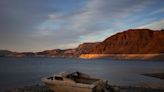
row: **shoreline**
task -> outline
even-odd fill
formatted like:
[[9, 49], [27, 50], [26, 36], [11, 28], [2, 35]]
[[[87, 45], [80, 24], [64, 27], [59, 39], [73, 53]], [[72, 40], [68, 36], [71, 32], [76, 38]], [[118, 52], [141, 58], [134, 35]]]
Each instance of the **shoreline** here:
[[164, 73], [147, 73], [145, 74], [140, 74], [142, 75], [152, 77], [162, 79], [164, 79]]
[[[153, 88], [149, 87], [139, 87], [135, 86], [137, 87], [133, 86], [122, 86], [114, 85], [110, 85], [111, 89], [110, 88], [111, 91], [109, 92], [164, 92], [164, 89]], [[12, 90], [7, 90], [4, 92], [54, 92], [52, 91], [47, 87], [45, 85], [41, 85], [35, 84], [37, 85], [25, 86], [20, 88], [10, 89]]]
[[97, 59], [106, 58], [116, 60], [139, 60], [152, 61], [150, 60], [155, 61], [164, 61], [164, 53], [160, 53], [162, 54], [82, 54], [78, 56], [30, 56], [16, 57], [12, 56], [6, 57], [4, 58], [73, 58], [88, 59]]
[[121, 59], [126, 60], [141, 59], [142, 60], [162, 60], [160, 61], [164, 60], [164, 54], [163, 53], [161, 54], [82, 54], [78, 57], [84, 59], [90, 59], [105, 58], [118, 59], [123, 60]]

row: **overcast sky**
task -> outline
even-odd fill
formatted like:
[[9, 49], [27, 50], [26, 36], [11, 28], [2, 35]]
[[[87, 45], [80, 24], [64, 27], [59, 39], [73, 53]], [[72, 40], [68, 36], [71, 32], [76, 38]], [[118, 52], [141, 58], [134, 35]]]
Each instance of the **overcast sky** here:
[[113, 34], [127, 29], [136, 28], [142, 28], [159, 29], [164, 28], [164, 0], [0, 0], [0, 49], [6, 49], [14, 51], [41, 51], [49, 49], [59, 48], [63, 49], [68, 48], [73, 48], [84, 42], [90, 42], [101, 41]]

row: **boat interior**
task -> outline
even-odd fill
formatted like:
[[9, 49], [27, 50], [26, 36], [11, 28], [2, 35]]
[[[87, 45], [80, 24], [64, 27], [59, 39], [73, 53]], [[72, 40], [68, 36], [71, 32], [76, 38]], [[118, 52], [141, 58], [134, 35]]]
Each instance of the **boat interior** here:
[[71, 74], [66, 76], [68, 78], [73, 80], [77, 83], [88, 84], [93, 84], [95, 82], [101, 80], [99, 79], [91, 78], [88, 76], [82, 73], [78, 72], [75, 72]]

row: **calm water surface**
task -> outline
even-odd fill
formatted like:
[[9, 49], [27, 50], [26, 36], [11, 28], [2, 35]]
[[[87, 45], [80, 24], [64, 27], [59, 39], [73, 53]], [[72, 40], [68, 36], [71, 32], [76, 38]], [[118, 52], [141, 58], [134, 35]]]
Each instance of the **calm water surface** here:
[[128, 61], [122, 60], [124, 61], [105, 59], [95, 59], [89, 60], [85, 59], [65, 58], [0, 58], [0, 91], [7, 90], [5, 89], [10, 89], [27, 85], [38, 84], [43, 84], [40, 80], [40, 78], [44, 76], [56, 74], [64, 71], [71, 70], [75, 70], [82, 71], [82, 72], [90, 74], [92, 76], [100, 78], [109, 80], [109, 84], [120, 85], [143, 86], [151, 86], [160, 87], [164, 88], [164, 80], [161, 80], [156, 78], [144, 76], [143, 76], [139, 74], [146, 73], [153, 73], [164, 72], [164, 62], [146, 61], [132, 60], [134, 61]]

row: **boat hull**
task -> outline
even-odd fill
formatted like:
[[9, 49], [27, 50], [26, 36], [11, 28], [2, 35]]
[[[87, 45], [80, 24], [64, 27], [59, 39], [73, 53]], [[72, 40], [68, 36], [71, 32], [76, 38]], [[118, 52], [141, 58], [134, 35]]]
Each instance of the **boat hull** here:
[[49, 88], [55, 92], [94, 92], [94, 88], [86, 87], [82, 87], [69, 84], [64, 84], [66, 85], [60, 84], [62, 85], [58, 84], [52, 84], [46, 83], [46, 84]]

